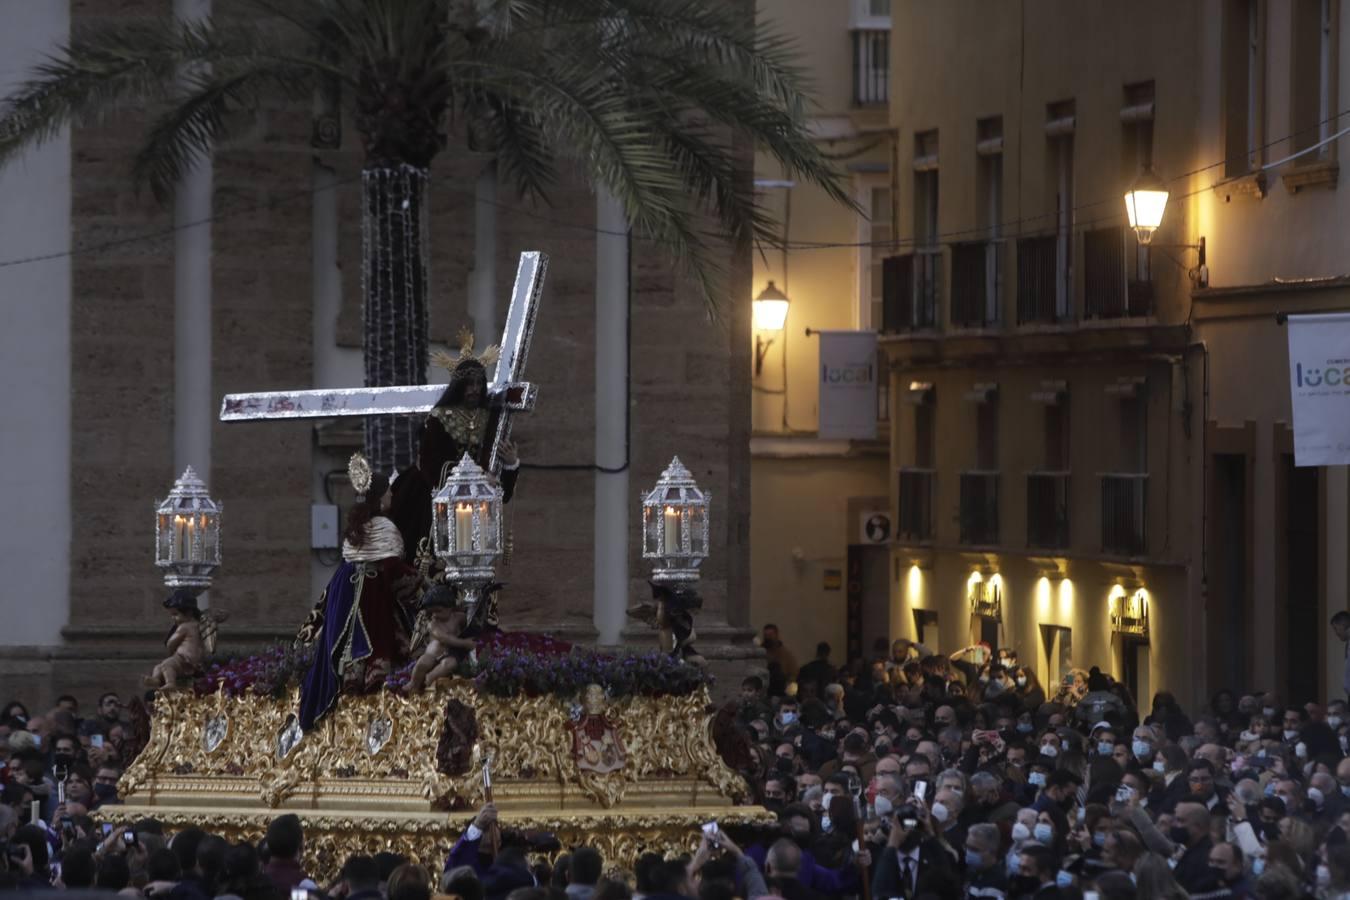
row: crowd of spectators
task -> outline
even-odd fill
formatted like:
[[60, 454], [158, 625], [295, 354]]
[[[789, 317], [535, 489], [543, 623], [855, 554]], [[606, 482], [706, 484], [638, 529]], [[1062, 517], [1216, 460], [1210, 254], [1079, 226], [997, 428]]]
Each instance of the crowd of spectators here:
[[817, 646], [816, 658], [799, 667], [772, 624], [762, 635], [769, 662], [769, 680], [745, 679], [736, 719], [752, 740], [760, 802], [778, 814], [782, 838], [768, 847], [793, 857], [797, 883], [782, 897], [863, 896], [865, 880], [872, 897], [1089, 898], [1350, 898], [1350, 717], [1341, 698], [1324, 705], [1267, 691], [1217, 691], [1206, 706], [1188, 715], [1170, 692], [1158, 692], [1144, 710], [1124, 685], [1097, 668], [1069, 671], [1059, 683], [1045, 687], [1015, 649], [973, 645], [945, 655], [907, 639], [876, 647], [872, 658], [837, 667], [827, 643]]
[[1142, 711], [1125, 686], [1097, 668], [1070, 671], [1058, 684], [1043, 686], [1015, 649], [973, 645], [945, 655], [907, 639], [876, 648], [872, 658], [837, 666], [826, 643], [800, 667], [771, 624], [763, 632], [769, 679], [747, 678], [719, 718], [730, 722], [754, 796], [777, 820], [773, 828], [743, 831], [706, 822], [696, 854], [674, 860], [647, 853], [621, 878], [593, 847], [563, 848], [549, 837], [504, 831], [491, 804], [482, 809], [451, 849], [438, 875], [394, 853], [350, 857], [338, 872], [312, 877], [305, 871], [303, 826], [294, 814], [276, 817], [259, 844], [233, 843], [193, 828], [168, 836], [153, 819], [115, 828], [100, 822], [99, 810], [117, 802], [117, 780], [132, 751], [131, 725], [116, 694], [106, 694], [88, 719], [70, 696], [39, 717], [13, 702], [0, 715], [1, 834], [8, 840], [0, 883], [19, 888], [96, 888], [142, 897], [260, 900], [428, 900], [440, 894], [467, 900], [725, 900], [766, 896], [797, 900], [825, 897], [1146, 900], [1179, 898], [1350, 899], [1350, 718], [1344, 701], [1297, 703], [1270, 692], [1219, 692], [1189, 715], [1170, 693], [1159, 692]]

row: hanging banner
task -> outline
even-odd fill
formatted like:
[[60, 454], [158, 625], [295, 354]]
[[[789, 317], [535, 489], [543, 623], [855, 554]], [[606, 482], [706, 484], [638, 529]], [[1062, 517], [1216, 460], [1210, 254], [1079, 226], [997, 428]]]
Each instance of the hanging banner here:
[[875, 439], [877, 435], [878, 405], [877, 392], [876, 333], [869, 331], [819, 331], [820, 343], [819, 423], [818, 434], [821, 439]]
[[1350, 314], [1290, 315], [1287, 320], [1295, 452], [1295, 465], [1301, 467], [1350, 464]]

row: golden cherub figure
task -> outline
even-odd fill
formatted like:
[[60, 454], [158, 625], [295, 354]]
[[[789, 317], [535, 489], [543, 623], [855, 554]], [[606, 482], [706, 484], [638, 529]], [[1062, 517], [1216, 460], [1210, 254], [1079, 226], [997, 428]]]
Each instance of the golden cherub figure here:
[[166, 640], [166, 645], [171, 655], [154, 667], [150, 675], [142, 679], [145, 686], [162, 690], [174, 689], [180, 680], [199, 673], [208, 654], [214, 652], [219, 623], [225, 620], [226, 614], [219, 611], [202, 611], [197, 604], [196, 596], [188, 589], [178, 588], [163, 603], [169, 611], [173, 625]]
[[464, 659], [472, 654], [476, 646], [474, 641], [463, 636], [468, 624], [467, 614], [458, 606], [453, 588], [438, 583], [428, 590], [422, 601], [421, 608], [425, 617], [426, 647], [414, 665], [409, 682], [409, 691], [415, 693], [423, 691], [427, 684], [449, 677], [459, 669]]

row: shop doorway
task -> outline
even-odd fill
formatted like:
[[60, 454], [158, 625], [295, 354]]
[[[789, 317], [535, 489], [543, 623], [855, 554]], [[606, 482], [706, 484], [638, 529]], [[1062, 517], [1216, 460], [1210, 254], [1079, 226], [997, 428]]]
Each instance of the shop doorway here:
[[1152, 691], [1150, 675], [1151, 659], [1151, 647], [1147, 639], [1131, 636], [1121, 636], [1121, 682], [1127, 687], [1135, 701], [1137, 709], [1150, 709]]
[[999, 638], [1001, 626], [1000, 620], [991, 616], [977, 615], [972, 615], [970, 627], [970, 644], [983, 643], [988, 644], [992, 656], [996, 654], [999, 648]]
[[1063, 626], [1040, 624], [1043, 653], [1043, 681], [1048, 699], [1054, 696], [1066, 679], [1072, 680], [1072, 629]]
[[915, 609], [913, 611], [916, 639], [918, 643], [924, 644], [938, 653], [939, 642], [938, 615], [937, 610]]

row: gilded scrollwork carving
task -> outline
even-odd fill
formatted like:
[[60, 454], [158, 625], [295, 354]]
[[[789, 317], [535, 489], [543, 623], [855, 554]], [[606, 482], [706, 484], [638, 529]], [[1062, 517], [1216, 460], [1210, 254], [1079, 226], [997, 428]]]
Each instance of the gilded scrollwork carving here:
[[671, 852], [692, 848], [698, 823], [709, 818], [750, 820], [763, 811], [731, 805], [747, 791], [744, 782], [721, 761], [710, 738], [706, 691], [683, 697], [629, 697], [604, 702], [579, 750], [573, 703], [559, 697], [505, 698], [478, 694], [472, 683], [461, 678], [414, 696], [393, 692], [342, 698], [336, 709], [282, 757], [277, 740], [298, 708], [296, 692], [282, 699], [177, 693], [159, 696], [147, 746], [125, 773], [119, 787], [128, 804], [109, 815], [132, 819], [153, 814], [170, 825], [204, 824], [234, 839], [258, 838], [277, 808], [306, 809], [307, 846], [315, 862], [337, 860], [322, 871], [335, 871], [347, 853], [391, 848], [438, 863], [482, 801], [482, 758], [492, 758], [494, 797], [508, 826], [553, 831], [566, 847], [590, 841], [613, 859], [633, 860], [639, 848]]

